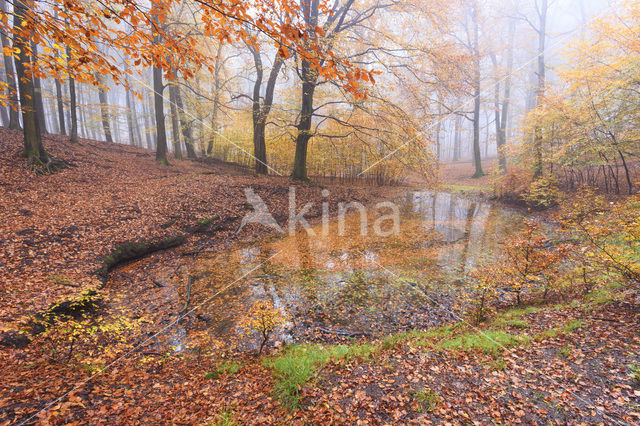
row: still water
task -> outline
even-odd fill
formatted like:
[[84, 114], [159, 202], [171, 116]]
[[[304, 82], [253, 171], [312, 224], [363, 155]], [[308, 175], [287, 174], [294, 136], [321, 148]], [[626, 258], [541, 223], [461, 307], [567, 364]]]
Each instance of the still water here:
[[187, 285], [187, 278], [175, 283], [180, 298], [192, 306], [199, 306], [196, 319], [187, 321], [174, 337], [174, 346], [205, 345], [212, 348], [237, 350], [255, 348], [259, 341], [257, 333], [246, 332], [242, 326], [256, 301], [268, 301], [286, 320], [274, 337], [274, 341], [332, 341], [362, 336], [377, 336], [391, 332], [432, 327], [454, 319], [457, 295], [463, 292], [468, 273], [475, 267], [495, 258], [501, 240], [522, 225], [524, 217], [520, 213], [486, 201], [479, 201], [448, 193], [423, 191], [408, 193], [396, 202], [401, 212], [400, 233], [389, 237], [376, 236], [372, 229], [377, 214], [372, 213], [367, 224], [367, 235], [361, 235], [360, 214], [348, 216], [344, 235], [339, 235], [336, 221], [329, 223], [329, 232], [324, 235], [320, 225], [314, 227], [315, 237], [302, 230], [293, 236], [271, 238], [218, 253], [201, 254], [191, 263], [182, 267], [182, 277], [191, 276], [191, 286]]

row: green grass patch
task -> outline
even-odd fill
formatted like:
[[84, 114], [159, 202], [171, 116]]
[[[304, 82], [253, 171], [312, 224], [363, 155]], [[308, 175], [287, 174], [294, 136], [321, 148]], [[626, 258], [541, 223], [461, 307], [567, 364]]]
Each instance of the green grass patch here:
[[580, 320], [569, 320], [562, 328], [562, 329], [565, 333], [569, 334], [576, 330], [580, 328], [584, 325], [584, 322]]
[[498, 330], [488, 330], [475, 333], [466, 333], [451, 339], [440, 342], [437, 346], [444, 349], [465, 351], [467, 352], [480, 351], [488, 354], [497, 355], [507, 348], [514, 347], [529, 341], [529, 337], [522, 335], [514, 335]]
[[216, 369], [212, 371], [205, 374], [204, 379], [216, 379], [225, 374], [230, 375], [236, 374], [242, 366], [241, 364], [235, 361], [225, 361], [216, 367]]
[[425, 412], [431, 412], [435, 410], [441, 401], [441, 397], [437, 393], [430, 389], [422, 389], [414, 393], [413, 398], [418, 402], [420, 407], [420, 411]]
[[629, 366], [630, 371], [629, 375], [636, 384], [640, 385], [640, 364], [637, 364]]
[[274, 357], [265, 359], [264, 365], [272, 369], [275, 380], [275, 391], [278, 397], [291, 408], [299, 407], [299, 393], [303, 386], [315, 376], [317, 372], [331, 360], [350, 360], [356, 358], [370, 360], [372, 355], [379, 350], [379, 346], [369, 344], [339, 345], [326, 346], [314, 344], [306, 344], [304, 345], [292, 345], [280, 354]]
[[563, 324], [544, 331], [540, 332], [533, 337], [533, 340], [540, 341], [570, 334], [583, 326], [584, 322], [580, 320], [568, 320]]
[[502, 371], [506, 370], [506, 363], [504, 359], [503, 358], [499, 358], [489, 363], [489, 369], [492, 371]]
[[215, 215], [207, 218], [198, 218], [197, 221], [197, 225], [204, 227], [208, 226], [219, 219], [219, 216]]
[[563, 358], [568, 359], [570, 356], [572, 352], [571, 348], [569, 346], [565, 345], [560, 349], [559, 353]]
[[235, 413], [231, 410], [225, 410], [215, 415], [213, 419], [213, 425], [218, 426], [235, 426], [239, 424], [235, 419]]

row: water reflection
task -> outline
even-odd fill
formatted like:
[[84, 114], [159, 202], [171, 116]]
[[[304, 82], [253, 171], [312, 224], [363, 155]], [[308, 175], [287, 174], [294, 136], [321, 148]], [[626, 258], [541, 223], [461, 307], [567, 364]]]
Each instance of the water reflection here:
[[[309, 236], [306, 231], [299, 231], [294, 236], [261, 241], [257, 244], [219, 253], [202, 255], [194, 262], [186, 266], [192, 276], [196, 277], [192, 296], [194, 305], [207, 300], [202, 309], [205, 323], [189, 326], [189, 338], [217, 348], [226, 348], [235, 344], [247, 348], [257, 343], [256, 336], [242, 334], [239, 325], [249, 306], [259, 299], [271, 300], [275, 307], [292, 320], [280, 332], [280, 340], [328, 340], [356, 334], [378, 334], [401, 330], [433, 326], [452, 319], [450, 309], [466, 273], [478, 263], [492, 256], [500, 240], [522, 223], [522, 216], [512, 211], [484, 201], [476, 201], [448, 193], [414, 192], [400, 200], [401, 222], [399, 235], [378, 238], [371, 230], [374, 218], [369, 218], [369, 235], [360, 235], [360, 217], [357, 213], [346, 220], [346, 235], [338, 235], [337, 223], [331, 223], [328, 235], [323, 235], [321, 225], [315, 229], [316, 236]], [[227, 288], [228, 284], [243, 276], [247, 276]]]

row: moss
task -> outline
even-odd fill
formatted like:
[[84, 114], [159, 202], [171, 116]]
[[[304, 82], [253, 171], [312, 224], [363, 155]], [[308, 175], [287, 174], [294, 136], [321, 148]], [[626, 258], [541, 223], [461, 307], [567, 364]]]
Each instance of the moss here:
[[105, 277], [112, 269], [118, 265], [138, 259], [155, 252], [179, 246], [185, 242], [186, 238], [182, 235], [178, 235], [155, 240], [147, 241], [143, 240], [139, 241], [128, 242], [117, 246], [103, 259], [103, 266], [97, 271], [98, 275]]

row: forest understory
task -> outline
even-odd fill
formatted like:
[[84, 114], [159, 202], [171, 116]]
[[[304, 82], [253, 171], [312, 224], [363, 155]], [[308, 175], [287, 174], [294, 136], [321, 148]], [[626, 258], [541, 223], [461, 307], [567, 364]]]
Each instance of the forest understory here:
[[[71, 145], [64, 137], [46, 137], [49, 152], [72, 165], [58, 173], [43, 175], [26, 174], [20, 154], [21, 132], [0, 129], [0, 172], [3, 177], [0, 203], [2, 210], [0, 265], [0, 319], [2, 323], [0, 424], [131, 423], [226, 424], [321, 423], [353, 424], [442, 423], [582, 423], [627, 424], [640, 421], [640, 373], [629, 374], [629, 365], [638, 365], [640, 349], [640, 300], [636, 289], [621, 287], [613, 278], [589, 295], [572, 299], [557, 298], [499, 310], [494, 317], [475, 326], [463, 320], [435, 329], [392, 334], [383, 338], [356, 337], [336, 339], [336, 343], [294, 345], [274, 348], [259, 356], [249, 353], [223, 357], [195, 352], [160, 352], [139, 343], [145, 336], [135, 335], [135, 315], [129, 314], [132, 330], [110, 348], [98, 347], [115, 363], [99, 362], [96, 354], [81, 361], [71, 355], [74, 341], [42, 339], [30, 322], [35, 314], [50, 311], [66, 301], [83, 301], [98, 297], [114, 297], [107, 273], [129, 268], [125, 257], [122, 266], [106, 258], [118, 256], [117, 248], [128, 242], [146, 242], [131, 253], [142, 256], [148, 247], [170, 248], [152, 255], [155, 263], [206, 250], [223, 250], [228, 244], [262, 238], [269, 230], [251, 225], [237, 233], [241, 218], [249, 210], [242, 190], [250, 186], [264, 199], [279, 222], [288, 216], [288, 193], [291, 182], [288, 177], [257, 177], [241, 166], [172, 160], [169, 168], [158, 164], [148, 150], [90, 140]], [[295, 185], [298, 205], [311, 200], [319, 210], [322, 189], [329, 189], [332, 211], [338, 202], [360, 201], [367, 204], [399, 195], [408, 188]], [[137, 270], [129, 297], [147, 303], [159, 287], [145, 273], [144, 262], [132, 264]], [[444, 183], [447, 189], [473, 192], [473, 185], [454, 180]], [[160, 316], [171, 314], [177, 307], [156, 301]], [[91, 316], [102, 316], [99, 306], [90, 310]], [[32, 333], [33, 341], [27, 344], [23, 336]], [[482, 193], [487, 181], [476, 183]], [[310, 212], [307, 217], [319, 216], [320, 211]]]

